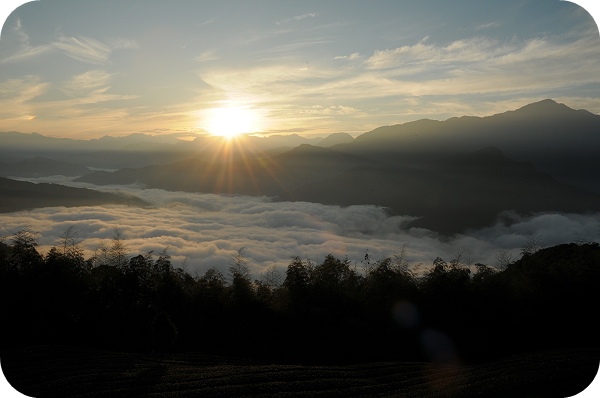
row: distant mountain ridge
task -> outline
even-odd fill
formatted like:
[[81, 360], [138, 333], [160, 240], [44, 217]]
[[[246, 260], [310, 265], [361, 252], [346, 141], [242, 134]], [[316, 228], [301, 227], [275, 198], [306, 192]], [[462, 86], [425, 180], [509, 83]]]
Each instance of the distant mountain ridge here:
[[[147, 187], [182, 191], [270, 196], [280, 200], [306, 201], [342, 205], [366, 204], [387, 207], [391, 213], [420, 217], [410, 225], [450, 234], [490, 225], [502, 211], [512, 210], [525, 214], [554, 211], [583, 213], [600, 211], [600, 116], [584, 110], [575, 110], [551, 100], [543, 100], [512, 111], [484, 117], [463, 116], [442, 121], [424, 119], [392, 126], [383, 126], [353, 138], [341, 133], [305, 142], [297, 135], [268, 138], [245, 137], [229, 142], [208, 135], [180, 145], [155, 146], [151, 151], [124, 149], [118, 151], [72, 152], [80, 158], [111, 155], [117, 158], [143, 156], [145, 167], [125, 167], [115, 172], [95, 172], [82, 176], [76, 180], [102, 185], [139, 183]], [[32, 136], [34, 140], [46, 140], [40, 136]], [[142, 139], [140, 134], [129, 139]], [[287, 147], [289, 143], [300, 144]]]
[[59, 175], [68, 176], [79, 176], [87, 174], [91, 172], [89, 168], [73, 163], [55, 160], [38, 156], [13, 163], [4, 163], [0, 162], [0, 176], [7, 177], [35, 177]]
[[0, 213], [3, 213], [26, 210], [31, 210], [37, 208], [59, 206], [73, 207], [80, 206], [90, 206], [108, 204], [119, 204], [135, 206], [144, 206], [148, 205], [145, 201], [135, 196], [115, 193], [101, 192], [91, 189], [67, 187], [59, 184], [49, 184], [45, 183], [37, 184], [0, 177]]
[[494, 146], [500, 149], [508, 156], [514, 159], [531, 161], [539, 170], [547, 173], [560, 180], [600, 194], [600, 116], [584, 110], [575, 110], [548, 99], [527, 105], [516, 110], [485, 117], [462, 116], [441, 121], [424, 119], [397, 125], [380, 127], [360, 135], [351, 143], [337, 149], [378, 159], [389, 153], [391, 157], [400, 156], [419, 157], [437, 153], [453, 153], [473, 151], [486, 147]]
[[[486, 147], [495, 146], [513, 159], [530, 161], [539, 169], [562, 181], [600, 194], [600, 116], [585, 110], [575, 110], [548, 98], [514, 110], [484, 117], [464, 116], [451, 118], [444, 121], [425, 119], [389, 126], [382, 126], [353, 138], [346, 133], [334, 133], [324, 138], [307, 138], [294, 134], [265, 137], [243, 136], [232, 146], [238, 157], [258, 156], [271, 157], [285, 152], [302, 144], [329, 147], [342, 151], [380, 160], [400, 156], [417, 158], [432, 153], [450, 153], [474, 151]], [[215, 161], [214, 150], [223, 148], [223, 139], [210, 136], [198, 136], [193, 142], [181, 140], [178, 134], [155, 136], [140, 133], [122, 137], [104, 137], [94, 140], [81, 140], [45, 137], [37, 133], [27, 134], [8, 132], [0, 134], [0, 157], [4, 163], [13, 163], [28, 158], [39, 156], [80, 164], [86, 167], [112, 169], [141, 167], [153, 164], [169, 164], [185, 158], [201, 157], [208, 161]]]

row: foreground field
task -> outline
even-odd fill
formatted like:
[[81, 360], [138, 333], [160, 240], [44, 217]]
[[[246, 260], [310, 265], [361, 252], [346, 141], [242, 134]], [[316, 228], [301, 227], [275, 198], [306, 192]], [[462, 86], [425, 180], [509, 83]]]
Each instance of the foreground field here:
[[209, 356], [193, 353], [186, 353], [161, 356], [112, 352], [68, 347], [42, 346], [6, 350], [1, 353], [2, 370], [10, 383], [21, 392], [36, 397], [317, 397], [568, 397], [583, 391], [593, 380], [598, 370], [600, 352], [596, 349], [586, 349], [537, 353], [506, 358], [496, 362], [475, 366], [453, 365], [438, 365], [429, 363], [391, 362], [350, 365], [315, 366], [282, 364], [267, 364], [244, 360]]

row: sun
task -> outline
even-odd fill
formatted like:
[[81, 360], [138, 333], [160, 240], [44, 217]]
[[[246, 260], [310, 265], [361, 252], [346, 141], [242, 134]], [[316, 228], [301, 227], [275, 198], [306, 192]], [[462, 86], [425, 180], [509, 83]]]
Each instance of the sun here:
[[245, 134], [255, 132], [260, 129], [258, 113], [250, 108], [241, 106], [226, 106], [208, 109], [206, 113], [205, 129], [213, 135], [223, 137], [229, 139]]

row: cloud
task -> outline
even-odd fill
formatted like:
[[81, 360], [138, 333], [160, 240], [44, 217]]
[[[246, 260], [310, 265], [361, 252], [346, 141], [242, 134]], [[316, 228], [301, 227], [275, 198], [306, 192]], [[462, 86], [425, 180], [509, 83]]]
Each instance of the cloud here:
[[106, 91], [106, 87], [110, 84], [110, 79], [112, 75], [103, 70], [94, 69], [96, 70], [90, 70], [84, 73], [74, 76], [68, 81], [61, 85], [61, 91], [66, 94], [72, 97], [79, 96], [83, 94], [87, 94], [91, 91], [97, 90]]
[[347, 115], [356, 113], [361, 111], [355, 108], [341, 105], [334, 106], [324, 107], [320, 105], [314, 105], [314, 106], [300, 110], [300, 113], [315, 115]]
[[31, 46], [28, 35], [24, 31], [19, 18], [13, 27], [13, 31], [17, 40], [19, 48], [12, 55], [0, 60], [0, 64], [4, 64], [20, 62], [41, 56], [45, 54], [56, 53], [62, 54], [81, 62], [95, 64], [107, 64], [111, 53], [116, 50], [125, 49], [137, 48], [137, 44], [135, 41], [121, 38], [108, 40], [103, 42], [90, 37], [84, 36], [71, 37], [62, 35], [58, 35], [54, 40], [48, 43], [35, 46]]
[[[213, 89], [210, 94], [218, 98], [236, 97], [249, 98], [271, 112], [273, 122], [285, 124], [293, 128], [299, 125], [311, 125], [316, 133], [335, 131], [365, 132], [372, 126], [400, 123], [422, 117], [445, 118], [464, 114], [482, 116], [509, 110], [512, 103], [520, 106], [545, 98], [556, 98], [574, 86], [583, 88], [597, 83], [600, 52], [597, 37], [584, 32], [567, 32], [561, 35], [541, 35], [524, 40], [513, 38], [502, 40], [481, 35], [440, 44], [426, 37], [416, 43], [374, 51], [370, 56], [361, 56], [358, 52], [330, 57], [329, 62], [317, 59], [308, 63], [303, 59], [273, 57], [253, 67], [205, 68], [198, 73]], [[338, 104], [346, 102], [352, 98], [353, 107], [364, 110], [360, 118], [346, 119], [323, 119], [323, 115], [299, 110], [310, 110], [316, 104]], [[571, 99], [582, 108], [594, 106], [592, 99], [570, 95]], [[419, 106], [410, 106], [410, 99], [418, 99]], [[339, 61], [350, 61], [344, 67], [340, 67]], [[373, 117], [368, 123], [366, 115]]]
[[313, 12], [311, 13], [307, 13], [289, 18], [284, 19], [276, 22], [276, 25], [280, 25], [292, 22], [295, 22], [300, 21], [304, 19], [317, 17], [318, 15], [319, 14]]
[[337, 59], [352, 60], [360, 59], [360, 53], [356, 52], [353, 53], [349, 55], [337, 56], [334, 57], [334, 59], [339, 60]]
[[[319, 263], [328, 254], [347, 259], [361, 270], [366, 252], [373, 261], [392, 256], [406, 247], [407, 260], [426, 269], [438, 255], [449, 262], [459, 250], [468, 249], [473, 261], [494, 265], [498, 249], [508, 250], [517, 258], [520, 249], [530, 235], [537, 235], [545, 246], [578, 241], [597, 241], [599, 215], [541, 214], [525, 218], [508, 212], [497, 225], [449, 239], [442, 239], [434, 232], [421, 229], [408, 229], [406, 224], [415, 218], [408, 216], [388, 216], [383, 208], [372, 206], [351, 206], [346, 208], [303, 202], [274, 202], [265, 197], [226, 196], [163, 191], [155, 189], [141, 190], [130, 187], [119, 187], [152, 203], [154, 207], [145, 209], [114, 206], [69, 208], [55, 207], [0, 215], [1, 225], [0, 236], [8, 236], [27, 225], [41, 233], [40, 251], [47, 252], [68, 227], [74, 226], [88, 257], [103, 240], [108, 243], [117, 227], [121, 231], [130, 254], [135, 255], [151, 251], [158, 253], [167, 248], [175, 267], [184, 265], [191, 274], [203, 274], [209, 267], [215, 267], [226, 274], [233, 256], [241, 247], [245, 249], [254, 277], [258, 278], [271, 265], [285, 269], [293, 255]], [[104, 190], [116, 189], [107, 186]]]
[[203, 52], [194, 58], [195, 61], [199, 63], [205, 62], [214, 61], [219, 59], [219, 57], [214, 50], [208, 50]]
[[41, 95], [46, 92], [50, 85], [48, 83], [42, 82], [39, 76], [29, 75], [19, 79], [10, 79], [0, 83], [0, 118], [2, 119], [4, 128], [9, 128], [11, 120], [30, 120], [36, 117], [35, 112], [29, 101]]
[[492, 22], [491, 22], [483, 24], [480, 25], [475, 28], [477, 30], [484, 30], [498, 28], [503, 25], [500, 22], [496, 21]]

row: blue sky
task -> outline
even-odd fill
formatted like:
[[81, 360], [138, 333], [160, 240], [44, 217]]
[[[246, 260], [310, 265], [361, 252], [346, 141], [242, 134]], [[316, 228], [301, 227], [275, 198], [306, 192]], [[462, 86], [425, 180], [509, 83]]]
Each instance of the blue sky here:
[[597, 25], [587, 11], [576, 4], [556, 0], [322, 1], [211, 1], [91, 0], [81, 1], [41, 0], [18, 7], [4, 22], [0, 40], [0, 131], [36, 132], [57, 137], [96, 138], [105, 135], [117, 136], [138, 132], [153, 134], [179, 133], [186, 134], [217, 133], [218, 127], [246, 133], [320, 135], [343, 131], [356, 135], [380, 126], [427, 118], [440, 120], [463, 115], [484, 116], [513, 109], [546, 98], [600, 114], [600, 38]]

